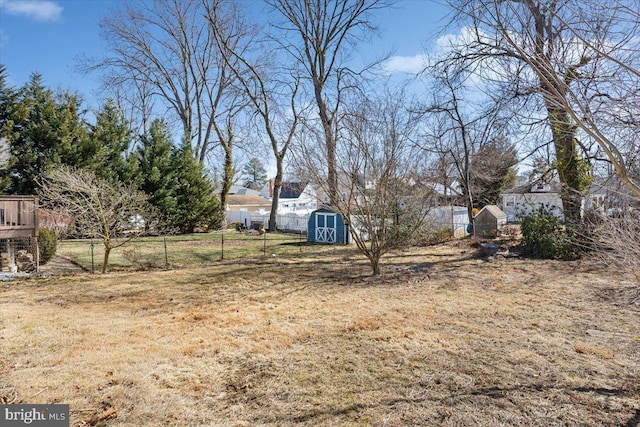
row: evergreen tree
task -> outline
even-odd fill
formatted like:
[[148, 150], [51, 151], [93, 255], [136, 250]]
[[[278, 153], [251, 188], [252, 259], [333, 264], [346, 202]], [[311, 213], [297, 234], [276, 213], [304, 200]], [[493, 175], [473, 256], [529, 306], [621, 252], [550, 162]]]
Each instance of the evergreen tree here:
[[135, 165], [128, 169], [135, 169], [135, 180], [139, 188], [147, 194], [149, 203], [156, 208], [161, 228], [183, 232], [193, 232], [197, 230], [207, 230], [220, 227], [222, 222], [222, 213], [219, 200], [214, 193], [212, 183], [206, 175], [203, 166], [195, 159], [189, 146], [178, 149], [172, 145], [168, 128], [163, 120], [156, 120], [151, 124], [149, 135], [142, 137], [136, 155]]
[[91, 170], [100, 178], [113, 182], [119, 181], [126, 182], [130, 180], [132, 174], [127, 170], [129, 166], [126, 157], [131, 138], [131, 132], [128, 124], [122, 113], [110, 99], [96, 115], [96, 125], [92, 127], [89, 140], [80, 156], [84, 162], [84, 168]]
[[481, 208], [486, 205], [498, 203], [502, 191], [515, 183], [517, 174], [515, 166], [518, 162], [516, 148], [505, 138], [496, 138], [481, 146], [471, 159], [471, 173], [470, 186], [473, 194], [474, 208]]
[[223, 212], [219, 199], [214, 193], [213, 185], [205, 173], [203, 166], [194, 157], [190, 145], [186, 142], [181, 149], [173, 152], [172, 167], [176, 175], [176, 186], [177, 214], [174, 218], [173, 224], [182, 232], [188, 233], [200, 230], [207, 230], [220, 228], [223, 221]]
[[13, 117], [14, 110], [17, 104], [17, 94], [16, 90], [8, 85], [7, 78], [6, 68], [0, 64], [0, 192], [6, 192], [10, 185], [10, 180], [8, 167], [8, 163], [10, 151], [10, 141], [13, 137], [14, 130]]
[[161, 228], [171, 227], [177, 212], [176, 185], [176, 172], [173, 168], [173, 153], [174, 149], [170, 140], [168, 127], [164, 121], [157, 119], [150, 126], [149, 135], [141, 137], [139, 146], [135, 156], [131, 156], [127, 169], [131, 172], [138, 187], [147, 194], [149, 203], [156, 208]]
[[262, 164], [259, 159], [254, 157], [250, 159], [248, 163], [243, 167], [242, 172], [245, 178], [244, 182], [244, 186], [256, 190], [261, 189], [267, 181], [267, 175], [266, 170]]
[[63, 164], [76, 166], [82, 163], [80, 147], [87, 142], [88, 134], [81, 116], [80, 106], [81, 102], [78, 96], [68, 92], [55, 95], [43, 85], [41, 75], [33, 74], [29, 82], [20, 90], [17, 102], [11, 113], [11, 131], [7, 139], [10, 151], [8, 167], [11, 179], [10, 192], [21, 194], [34, 194], [36, 189], [36, 179], [45, 172]]

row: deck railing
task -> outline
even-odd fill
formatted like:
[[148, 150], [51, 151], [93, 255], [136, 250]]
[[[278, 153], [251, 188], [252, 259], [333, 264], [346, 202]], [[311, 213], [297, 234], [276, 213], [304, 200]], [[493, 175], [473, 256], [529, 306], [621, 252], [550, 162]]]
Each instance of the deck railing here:
[[35, 196], [5, 196], [0, 196], [0, 239], [4, 238], [23, 237], [33, 237], [37, 236], [38, 228], [38, 218], [37, 214], [38, 200]]

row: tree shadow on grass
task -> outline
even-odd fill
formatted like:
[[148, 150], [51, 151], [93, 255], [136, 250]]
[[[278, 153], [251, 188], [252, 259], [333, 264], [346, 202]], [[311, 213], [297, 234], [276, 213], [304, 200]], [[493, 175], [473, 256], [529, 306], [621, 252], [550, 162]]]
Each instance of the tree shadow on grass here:
[[[434, 405], [454, 411], [458, 403], [464, 404], [478, 397], [486, 397], [493, 401], [504, 400], [517, 409], [525, 416], [530, 417], [528, 412], [531, 408], [527, 405], [519, 405], [511, 398], [510, 394], [536, 394], [541, 393], [545, 395], [556, 390], [566, 395], [573, 393], [607, 396], [611, 398], [620, 397], [632, 398], [638, 396], [640, 389], [636, 388], [610, 388], [581, 386], [583, 387], [560, 387], [541, 384], [526, 384], [509, 387], [486, 387], [464, 392], [455, 392], [443, 397], [433, 396], [427, 396], [416, 398], [398, 398], [384, 399], [376, 403], [355, 403], [341, 407], [332, 407], [320, 408], [298, 415], [276, 415], [272, 421], [277, 424], [321, 423], [328, 418], [338, 423], [334, 418], [355, 415], [364, 410], [384, 407], [383, 413], [388, 413], [389, 409], [401, 404], [420, 405], [427, 403], [433, 407]], [[635, 413], [631, 417], [623, 426], [627, 427], [637, 427], [640, 420], [640, 409], [635, 409]], [[422, 422], [441, 423], [447, 418], [443, 418], [430, 420], [423, 419]], [[496, 403], [496, 409], [502, 409], [505, 405]], [[417, 386], [425, 386], [419, 382]], [[537, 422], [534, 418], [530, 422]]]

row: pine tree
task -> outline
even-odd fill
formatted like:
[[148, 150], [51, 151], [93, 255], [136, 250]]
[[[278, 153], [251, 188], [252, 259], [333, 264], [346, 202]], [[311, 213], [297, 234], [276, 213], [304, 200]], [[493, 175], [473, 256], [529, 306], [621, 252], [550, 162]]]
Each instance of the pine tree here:
[[92, 128], [89, 142], [86, 146], [86, 151], [82, 153], [85, 168], [94, 171], [97, 177], [113, 182], [119, 181], [126, 182], [131, 175], [127, 170], [128, 166], [126, 156], [131, 141], [131, 132], [128, 124], [122, 113], [112, 101], [108, 100], [96, 115], [96, 124]]
[[63, 164], [76, 166], [82, 163], [80, 147], [87, 142], [88, 134], [85, 124], [81, 117], [80, 105], [81, 101], [78, 96], [67, 92], [56, 95], [42, 84], [41, 75], [33, 74], [29, 82], [20, 90], [16, 105], [11, 114], [12, 131], [7, 139], [10, 151], [8, 167], [11, 178], [10, 192], [20, 194], [35, 194], [37, 178], [47, 171]]
[[13, 137], [14, 132], [13, 113], [17, 103], [17, 95], [16, 90], [7, 84], [7, 77], [6, 68], [0, 64], [0, 192], [6, 192], [11, 184], [8, 167], [10, 151], [10, 141]]
[[245, 176], [244, 186], [256, 190], [261, 189], [267, 181], [267, 175], [266, 171], [264, 167], [258, 158], [251, 158], [247, 164], [243, 167], [242, 171], [244, 178]]
[[214, 193], [213, 185], [205, 173], [203, 166], [194, 157], [190, 145], [185, 143], [181, 150], [174, 150], [172, 166], [177, 178], [176, 186], [177, 214], [174, 218], [174, 224], [181, 232], [188, 233], [220, 228], [223, 221], [223, 213], [219, 199]]
[[157, 119], [151, 124], [149, 134], [141, 137], [139, 146], [134, 156], [130, 157], [127, 167], [139, 188], [147, 194], [149, 203], [156, 208], [160, 228], [170, 228], [177, 213], [176, 182], [176, 173], [173, 169], [172, 153], [174, 149], [171, 142], [167, 125], [164, 121]]
[[475, 208], [481, 208], [487, 205], [498, 203], [502, 191], [515, 183], [516, 179], [516, 172], [515, 165], [518, 163], [516, 147], [505, 138], [496, 138], [481, 146], [471, 159], [471, 175], [470, 184]]

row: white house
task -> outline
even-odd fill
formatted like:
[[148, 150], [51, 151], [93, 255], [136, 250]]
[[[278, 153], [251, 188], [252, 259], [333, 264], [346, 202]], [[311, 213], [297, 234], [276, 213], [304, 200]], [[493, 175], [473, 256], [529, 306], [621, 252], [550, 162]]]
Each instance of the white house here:
[[[280, 189], [278, 208], [278, 213], [299, 212], [310, 212], [318, 208], [318, 201], [317, 192], [313, 185], [309, 183], [297, 182], [283, 182]], [[262, 189], [261, 195], [271, 200], [273, 195], [273, 189], [271, 181]]]
[[[563, 220], [564, 218], [560, 184], [556, 182], [535, 182], [521, 185], [515, 187], [502, 193], [502, 210], [507, 216], [508, 222], [514, 222], [518, 221], [523, 217], [537, 211], [541, 208]], [[593, 209], [604, 211], [606, 193], [603, 186], [594, 184], [583, 198], [582, 203], [582, 211]]]

